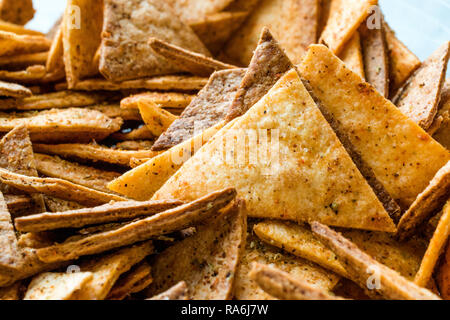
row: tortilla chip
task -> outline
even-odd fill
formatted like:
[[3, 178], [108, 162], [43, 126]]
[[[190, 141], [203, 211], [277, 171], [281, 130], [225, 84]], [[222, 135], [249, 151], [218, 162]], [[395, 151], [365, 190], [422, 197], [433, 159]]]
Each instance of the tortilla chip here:
[[364, 22], [359, 29], [359, 33], [361, 34], [361, 43], [364, 60], [365, 72], [365, 77], [367, 82], [373, 85], [378, 92], [386, 98], [389, 98], [389, 58], [388, 47], [387, 45], [385, 31], [382, 24], [380, 29], [371, 29], [367, 28], [368, 22]]
[[213, 55], [217, 55], [236, 30], [240, 27], [247, 17], [250, 11], [244, 11], [242, 12], [222, 12], [208, 15], [204, 18], [189, 23], [189, 25], [192, 29]]
[[33, 83], [37, 82], [43, 78], [46, 74], [46, 70], [44, 66], [40, 65], [31, 66], [26, 68], [26, 70], [16, 71], [10, 71], [0, 70], [0, 79], [4, 81], [24, 83]]
[[[376, 261], [362, 251], [354, 244], [345, 238], [340, 234], [317, 222], [312, 223], [312, 230], [327, 247], [334, 251], [339, 260], [346, 268], [353, 281], [359, 284], [366, 292], [369, 296], [377, 298], [384, 298], [388, 300], [440, 300], [440, 298], [426, 289], [420, 287], [403, 277], [395, 271]], [[371, 289], [371, 276], [377, 276], [380, 286]]]
[[247, 219], [244, 202], [237, 200], [235, 204], [222, 214], [196, 227], [197, 231], [194, 235], [170, 247], [157, 256], [152, 266], [154, 281], [145, 293], [150, 297], [165, 291], [169, 289], [180, 281], [186, 281], [192, 300], [231, 300], [233, 292], [233, 286], [238, 264], [244, 252], [247, 228]]
[[282, 76], [294, 66], [267, 28], [263, 28], [261, 35], [260, 40], [242, 82], [232, 103], [230, 109], [227, 119], [229, 121], [244, 114], [268, 92]]
[[361, 44], [361, 39], [360, 34], [357, 30], [352, 37], [347, 43], [338, 57], [344, 62], [348, 69], [359, 75], [363, 79], [365, 79], [364, 63], [363, 58]]
[[[36, 35], [43, 36], [44, 34], [38, 31], [33, 30], [29, 29], [26, 28], [21, 25], [12, 23], [6, 21], [0, 20], [0, 31], [2, 31], [14, 33], [20, 35]], [[1, 12], [0, 15], [1, 17]]]
[[390, 60], [390, 97], [392, 97], [416, 69], [420, 67], [421, 62], [414, 53], [411, 52], [396, 36], [394, 31], [390, 28], [386, 22], [384, 22], [383, 27], [386, 33], [386, 38]]
[[225, 55], [232, 61], [235, 61], [238, 65], [247, 66], [251, 60], [254, 51], [257, 46], [260, 34], [263, 27], [269, 28], [282, 47], [286, 50], [286, 54], [294, 64], [300, 63], [309, 45], [316, 42], [318, 36], [319, 4], [319, 0], [262, 0], [239, 29], [228, 42], [224, 48]]
[[198, 95], [184, 111], [178, 120], [174, 121], [167, 131], [159, 137], [151, 149], [157, 151], [166, 150], [192, 138], [196, 134], [205, 130], [219, 123], [227, 117], [231, 104], [234, 99], [245, 72], [242, 68], [234, 70], [227, 70], [215, 72], [211, 77], [207, 85], [202, 89]]
[[117, 281], [114, 286], [109, 293], [107, 297], [108, 300], [122, 300], [131, 294], [141, 291], [139, 287], [140, 282], [144, 281], [150, 285], [153, 280], [151, 273], [151, 268], [149, 264], [145, 261], [139, 264], [132, 269], [128, 272], [122, 275]]
[[261, 288], [269, 294], [281, 300], [312, 300], [316, 301], [325, 300], [342, 300], [342, 298], [334, 296], [325, 291], [314, 287], [306, 282], [306, 281], [293, 278], [289, 273], [284, 272], [279, 269], [266, 265], [255, 263], [249, 275], [251, 279], [257, 283]]
[[18, 35], [14, 33], [8, 32], [0, 31], [0, 56], [10, 56], [19, 54], [34, 53], [48, 51], [50, 47], [50, 41], [43, 36], [27, 35]]
[[[174, 198], [184, 200], [194, 199], [212, 190], [230, 186], [236, 187], [239, 196], [246, 200], [250, 217], [273, 218], [297, 221], [310, 221], [318, 219], [332, 225], [362, 229], [394, 232], [395, 226], [380, 202], [351, 159], [303, 85], [296, 71], [292, 70], [279, 81], [266, 96], [241, 117], [227, 130], [222, 130], [206, 145], [184, 164], [182, 168], [154, 195], [154, 199]], [[262, 143], [268, 136], [267, 129], [271, 131], [271, 143]], [[247, 132], [253, 133], [253, 143], [250, 136], [248, 146], [246, 140]]]
[[24, 25], [34, 17], [35, 10], [34, 9], [32, 0], [2, 0], [0, 3], [0, 19], [9, 22], [21, 25]]
[[188, 288], [187, 285], [185, 281], [180, 281], [179, 283], [175, 285], [171, 288], [164, 292], [149, 299], [147, 300], [181, 300], [179, 301], [186, 300], [191, 300], [189, 296]]
[[[280, 248], [290, 253], [313, 262], [342, 276], [349, 278], [349, 276], [345, 266], [338, 261], [335, 254], [330, 250], [312, 233], [309, 227], [292, 223], [277, 221], [265, 221], [255, 225], [254, 231], [260, 239], [272, 245]], [[400, 242], [395, 240], [393, 236], [386, 233], [359, 231], [360, 230], [342, 230], [343, 235], [352, 241], [365, 252], [377, 261], [398, 272], [406, 278], [412, 280], [419, 268], [422, 257], [426, 250], [427, 242], [420, 239], [413, 239], [407, 242]]]
[[0, 67], [6, 69], [20, 69], [35, 65], [45, 65], [48, 57], [49, 52], [38, 52], [40, 53], [23, 54], [10, 56], [6, 56], [0, 57]]
[[113, 149], [95, 144], [62, 144], [56, 145], [38, 144], [34, 144], [33, 147], [36, 152], [53, 155], [57, 155], [66, 158], [80, 160], [89, 160], [95, 162], [99, 161], [102, 162], [122, 165], [124, 166], [128, 166], [131, 158], [152, 158], [158, 154], [158, 153], [148, 150], [133, 151]]
[[188, 106], [195, 97], [195, 95], [173, 92], [148, 92], [130, 96], [120, 101], [121, 108], [130, 109], [138, 109], [138, 103], [142, 101], [143, 102], [152, 102], [165, 108], [184, 108]]
[[349, 135], [349, 139], [363, 160], [373, 171], [376, 177], [384, 187], [403, 209], [407, 209], [413, 202], [419, 193], [423, 191], [439, 169], [450, 160], [450, 154], [397, 108], [373, 89], [369, 84], [362, 82], [360, 77], [348, 70], [343, 63], [324, 46], [313, 45], [303, 63], [299, 68], [302, 77], [306, 79], [312, 88], [313, 93], [321, 103], [323, 108], [337, 120], [341, 130]]
[[423, 287], [427, 286], [433, 274], [436, 265], [447, 243], [450, 236], [450, 201], [448, 201], [443, 210], [443, 214], [441, 218], [422, 261], [421, 267], [417, 274], [414, 282], [419, 286]]
[[65, 74], [64, 54], [63, 33], [63, 28], [59, 27], [51, 46], [46, 63], [46, 69], [48, 73], [59, 74]]
[[402, 217], [399, 224], [397, 233], [400, 239], [404, 240], [405, 239], [412, 236], [420, 225], [428, 220], [440, 211], [443, 206], [450, 196], [450, 160], [444, 167], [439, 170], [428, 186], [417, 198], [408, 210]]
[[433, 136], [433, 138], [440, 143], [450, 151], [450, 81], [447, 80], [442, 91], [441, 96], [441, 100], [437, 116], [439, 118], [440, 116], [443, 120], [439, 128]]
[[338, 54], [341, 52], [345, 45], [366, 18], [370, 15], [372, 7], [378, 5], [378, 0], [334, 0], [331, 2], [329, 18], [320, 38], [320, 42], [328, 46], [333, 53]]
[[165, 110], [161, 108], [153, 102], [148, 102], [140, 101], [138, 104], [139, 109], [142, 119], [145, 123], [147, 128], [151, 133], [155, 137], [159, 136], [169, 128], [173, 122], [180, 118], [176, 116]]
[[22, 98], [31, 96], [32, 94], [31, 90], [21, 85], [17, 84], [0, 81], [0, 97]]
[[217, 215], [219, 210], [228, 205], [236, 197], [236, 192], [233, 188], [216, 192], [192, 202], [167, 211], [163, 212], [151, 217], [127, 224], [117, 229], [84, 237], [79, 240], [70, 241], [45, 248], [39, 249], [37, 252], [41, 261], [65, 261], [85, 255], [90, 255], [99, 253], [119, 247], [130, 245], [137, 242], [147, 240], [153, 237], [166, 234], [185, 229], [213, 216]]
[[[101, 37], [103, 22], [103, 0], [94, 1], [88, 0], [68, 0], [62, 24], [62, 31], [64, 54], [64, 60], [68, 86], [71, 90], [79, 80], [99, 74], [98, 73], [98, 68], [92, 63], [95, 53], [101, 42]], [[79, 21], [72, 16], [78, 12], [72, 12], [75, 5], [79, 10]], [[76, 24], [77, 22], [81, 24], [78, 27]]]
[[401, 111], [426, 130], [430, 127], [437, 113], [442, 89], [444, 84], [448, 61], [450, 56], [450, 41], [448, 41], [436, 51], [435, 51], [407, 81], [405, 85], [400, 89], [393, 101]]
[[[181, 71], [165, 59], [160, 56], [155, 55], [148, 43], [149, 37], [153, 37], [207, 56], [211, 55], [189, 26], [184, 24], [173, 11], [170, 5], [163, 0], [155, 0], [151, 2], [144, 0], [108, 0], [105, 4], [105, 16], [100, 57], [100, 71], [105, 78], [112, 81], [121, 81], [159, 75], [165, 75]], [[137, 10], [141, 13], [138, 15], [131, 14]]]

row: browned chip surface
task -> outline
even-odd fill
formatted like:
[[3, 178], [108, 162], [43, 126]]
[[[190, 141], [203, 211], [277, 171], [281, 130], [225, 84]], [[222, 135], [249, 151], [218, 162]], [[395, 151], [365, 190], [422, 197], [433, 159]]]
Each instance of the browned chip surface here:
[[0, 70], [0, 80], [13, 82], [26, 83], [35, 83], [42, 79], [46, 74], [46, 70], [44, 66], [40, 65], [35, 65], [37, 66], [32, 66], [28, 67], [24, 70], [20, 71], [10, 71]]
[[129, 271], [121, 276], [114, 285], [114, 286], [109, 293], [107, 299], [114, 300], [123, 300], [128, 296], [133, 293], [139, 292], [139, 286], [141, 282], [149, 283], [146, 287], [153, 281], [153, 277], [151, 275], [151, 267], [145, 260], [134, 267]]
[[45, 65], [46, 61], [48, 57], [48, 52], [40, 52], [38, 53], [22, 54], [10, 56], [4, 56], [0, 57], [0, 67], [7, 69], [17, 69], [24, 68], [35, 65]]
[[33, 7], [33, 0], [0, 0], [0, 19], [6, 21], [20, 25], [24, 25], [34, 17], [35, 11]]
[[120, 104], [122, 108], [138, 109], [138, 102], [142, 101], [143, 102], [152, 102], [165, 108], [183, 108], [187, 107], [195, 96], [190, 94], [174, 92], [146, 92], [144, 93], [138, 94], [130, 96], [122, 100]]
[[150, 300], [190, 300], [188, 289], [187, 285], [185, 281], [180, 282], [164, 292], [149, 299]]
[[175, 0], [166, 0], [174, 9], [174, 13], [180, 17], [183, 21], [188, 22], [197, 20], [203, 18], [208, 15], [220, 12], [233, 2], [233, 0], [185, 0], [181, 1]]
[[43, 36], [27, 35], [18, 35], [14, 33], [8, 32], [0, 31], [0, 56], [9, 56], [19, 54], [34, 53], [38, 52], [47, 51], [50, 47], [50, 41]]
[[347, 43], [340, 54], [339, 53], [339, 58], [345, 63], [347, 67], [355, 73], [359, 75], [363, 79], [365, 79], [364, 63], [363, 58], [361, 44], [361, 38], [359, 32], [355, 32], [351, 39]]
[[450, 81], [447, 80], [442, 91], [440, 104], [437, 116], [443, 120], [438, 129], [433, 136], [436, 140], [449, 150], [450, 150]]
[[6, 97], [19, 98], [28, 97], [32, 95], [32, 94], [31, 90], [25, 87], [18, 84], [10, 83], [2, 81], [0, 81], [0, 97]]

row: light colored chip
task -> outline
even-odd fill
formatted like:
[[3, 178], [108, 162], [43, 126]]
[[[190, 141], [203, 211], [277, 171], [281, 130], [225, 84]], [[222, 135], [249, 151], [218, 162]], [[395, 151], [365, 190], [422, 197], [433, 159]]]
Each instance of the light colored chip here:
[[262, 0], [259, 4], [252, 12], [248, 18], [225, 46], [224, 51], [227, 57], [238, 65], [247, 66], [251, 60], [254, 51], [257, 46], [260, 34], [263, 27], [268, 27], [280, 44], [286, 51], [287, 56], [296, 64], [300, 63], [307, 48], [311, 43], [316, 43], [318, 35], [319, 5], [319, 0]]
[[344, 64], [325, 47], [320, 45], [313, 45], [309, 51], [304, 61], [299, 67], [302, 77], [307, 80], [312, 89], [313, 93], [321, 103], [324, 109], [334, 117], [340, 124], [341, 130], [347, 133], [351, 142], [364, 161], [373, 171], [375, 175], [392, 197], [405, 211], [413, 202], [419, 193], [423, 191], [439, 169], [450, 160], [450, 154], [396, 107], [374, 90], [372, 86], [362, 81], [360, 77], [347, 69]]
[[154, 103], [152, 102], [148, 102], [140, 101], [138, 104], [140, 114], [147, 128], [151, 133], [155, 137], [159, 136], [169, 128], [173, 122], [179, 118], [178, 117], [163, 109]]
[[[320, 223], [314, 222], [312, 225], [312, 230], [321, 240], [325, 244], [334, 251], [340, 262], [345, 265], [352, 280], [361, 286], [369, 296], [376, 298], [383, 298], [389, 300], [440, 300], [440, 298], [426, 289], [420, 287], [403, 277], [395, 271], [376, 261], [362, 251], [354, 244], [343, 236]], [[378, 287], [373, 284], [373, 277], [377, 278]]]
[[173, 287], [162, 293], [149, 299], [150, 300], [190, 300], [188, 289], [187, 285], [185, 281], [182, 281], [177, 284], [173, 286]]
[[203, 18], [211, 14], [217, 13], [222, 11], [229, 5], [234, 1], [232, 0], [211, 0], [207, 1], [201, 0], [187, 0], [183, 1], [173, 0], [166, 1], [172, 6], [175, 14], [179, 16], [182, 20], [186, 22], [195, 21]]
[[220, 210], [228, 205], [236, 197], [236, 192], [233, 188], [216, 192], [195, 201], [161, 213], [151, 217], [127, 224], [111, 230], [87, 236], [77, 239], [37, 250], [37, 254], [42, 261], [66, 261], [82, 256], [95, 254], [149, 239], [159, 236], [182, 230], [195, 225], [204, 220], [217, 215]]
[[371, 13], [371, 7], [378, 5], [378, 0], [332, 0], [330, 8], [330, 13], [325, 27], [321, 36], [320, 41], [328, 46], [335, 54], [339, 54], [342, 50], [347, 42], [353, 36], [354, 32], [358, 29], [361, 24]]
[[34, 9], [32, 0], [0, 0], [0, 19], [2, 20], [21, 25], [24, 25], [34, 17], [35, 10]]
[[[121, 81], [159, 75], [164, 75], [182, 71], [165, 59], [155, 55], [148, 43], [149, 37], [154, 37], [186, 49], [209, 56], [210, 53], [188, 25], [184, 24], [173, 11], [169, 3], [164, 0], [154, 0], [150, 2], [146, 0], [106, 0], [105, 5], [105, 17], [100, 54], [100, 71], [105, 78], [112, 81]], [[132, 13], [138, 11], [138, 15]]]
[[10, 56], [19, 54], [34, 53], [48, 51], [50, 47], [50, 41], [43, 36], [27, 35], [20, 35], [10, 32], [0, 31], [0, 56]]
[[363, 79], [365, 79], [364, 63], [363, 58], [361, 44], [360, 34], [357, 30], [352, 37], [347, 43], [340, 54], [339, 57], [345, 64], [348, 68], [358, 75]]
[[69, 88], [73, 88], [77, 82], [84, 78], [93, 76], [98, 74], [98, 68], [93, 63], [93, 58], [101, 42], [101, 35], [103, 23], [103, 0], [94, 1], [90, 0], [68, 0], [62, 24], [62, 31], [65, 71]]
[[173, 92], [148, 92], [130, 96], [120, 101], [121, 108], [130, 109], [138, 109], [138, 103], [142, 101], [143, 102], [152, 102], [165, 108], [172, 109], [180, 109], [187, 107], [195, 97], [195, 95]]
[[415, 281], [416, 284], [422, 287], [426, 287], [428, 284], [432, 276], [439, 258], [444, 250], [450, 236], [450, 201], [448, 201], [443, 210], [443, 214], [440, 219], [437, 227], [431, 240], [427, 250], [422, 261], [421, 267], [416, 276]]
[[426, 130], [431, 126], [437, 113], [442, 89], [444, 85], [448, 61], [450, 56], [450, 41], [447, 41], [444, 45], [437, 49], [407, 81], [405, 85], [400, 89], [393, 101], [402, 112], [408, 116], [420, 126]]
[[442, 91], [441, 97], [441, 101], [437, 117], [442, 117], [443, 120], [438, 130], [433, 136], [436, 140], [449, 150], [450, 150], [450, 82], [448, 79]]
[[63, 34], [63, 28], [60, 26], [53, 40], [52, 39], [52, 44], [46, 62], [46, 69], [48, 73], [53, 74], [61, 74], [65, 75], [64, 53]]
[[144, 261], [139, 264], [132, 269], [128, 272], [122, 275], [117, 281], [114, 286], [109, 293], [107, 297], [108, 300], [122, 300], [131, 294], [141, 291], [140, 288], [140, 283], [144, 282], [146, 283], [150, 282], [149, 286], [153, 280], [151, 273], [151, 267], [148, 263]]
[[196, 226], [197, 231], [194, 235], [170, 247], [157, 256], [152, 266], [154, 281], [146, 291], [147, 295], [151, 297], [166, 291], [180, 281], [186, 281], [192, 300], [228, 300], [232, 298], [233, 292], [233, 286], [238, 265], [244, 252], [247, 228], [247, 218], [244, 202], [237, 200], [235, 204], [219, 216], [205, 221], [203, 225]]
[[38, 52], [40, 53], [23, 54], [10, 56], [6, 56], [0, 57], [0, 67], [7, 69], [15, 69], [26, 68], [30, 66], [37, 65], [45, 65], [49, 52]]
[[35, 65], [37, 66], [32, 66], [28, 67], [24, 70], [18, 71], [10, 71], [0, 70], [0, 80], [11, 82], [28, 83], [35, 83], [44, 78], [46, 74], [46, 70], [44, 66], [40, 65]]
[[22, 98], [31, 96], [32, 94], [31, 90], [21, 85], [17, 84], [0, 81], [0, 97]]
[[[26, 28], [21, 25], [1, 20], [0, 21], [0, 31], [11, 32], [20, 35], [38, 35], [42, 36], [45, 35], [41, 33], [41, 32], [29, 29]], [[2, 19], [1, 16], [1, 11], [0, 14], [0, 19]]]
[[372, 189], [363, 177], [302, 83], [296, 71], [292, 70], [285, 75], [269, 92], [242, 117], [237, 118], [233, 126], [216, 134], [212, 141], [203, 147], [154, 195], [153, 199], [161, 199], [174, 198], [188, 201], [226, 186], [234, 186], [238, 191], [239, 197], [245, 198], [250, 217], [280, 219], [298, 221], [308, 221], [319, 220], [331, 225], [361, 229], [393, 232], [396, 227]]

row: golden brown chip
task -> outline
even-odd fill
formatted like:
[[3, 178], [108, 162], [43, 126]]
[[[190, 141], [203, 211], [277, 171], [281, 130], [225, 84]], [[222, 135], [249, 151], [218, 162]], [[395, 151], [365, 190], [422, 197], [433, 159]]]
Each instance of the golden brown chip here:
[[107, 297], [108, 300], [122, 300], [131, 294], [141, 291], [140, 288], [140, 283], [143, 282], [146, 284], [150, 285], [153, 280], [151, 273], [151, 266], [145, 261], [137, 265], [132, 269], [126, 273], [121, 276], [117, 281], [114, 286], [109, 293]]
[[138, 109], [138, 102], [152, 102], [165, 108], [171, 109], [173, 108], [178, 109], [187, 107], [195, 97], [195, 95], [173, 92], [147, 92], [139, 94], [130, 96], [120, 101], [121, 108], [130, 109]]
[[188, 22], [193, 21], [204, 18], [205, 16], [223, 11], [234, 0], [211, 0], [207, 1], [201, 0], [187, 0], [183, 1], [173, 0], [166, 1], [173, 7], [174, 13], [180, 17], [183, 21]]
[[16, 300], [21, 300], [22, 291], [23, 285], [21, 281], [17, 281], [17, 282], [7, 287], [0, 288], [0, 301], [7, 300], [11, 300], [9, 301]]
[[0, 0], [0, 19], [2, 20], [21, 25], [24, 25], [34, 17], [35, 11], [33, 7], [33, 3], [32, 0]]
[[22, 98], [31, 96], [32, 94], [31, 90], [21, 85], [17, 84], [0, 81], [0, 97]]
[[0, 56], [10, 56], [19, 54], [34, 53], [48, 51], [50, 47], [50, 41], [43, 36], [27, 35], [19, 35], [10, 32], [0, 31]]
[[339, 56], [340, 58], [350, 70], [359, 75], [363, 79], [365, 79], [364, 64], [361, 45], [361, 39], [360, 34], [357, 30], [352, 38], [346, 44]]
[[45, 196], [44, 197], [44, 201], [49, 212], [63, 212], [73, 210], [81, 209], [87, 207], [76, 202], [72, 201], [65, 200], [53, 197], [47, 195]]
[[1, 11], [0, 13], [0, 24], [0, 31], [11, 32], [20, 35], [37, 35], [44, 36], [41, 32], [25, 28], [22, 25], [9, 22], [3, 20], [1, 16]]
[[11, 82], [26, 83], [33, 83], [37, 82], [43, 78], [46, 74], [46, 70], [44, 66], [40, 65], [36, 65], [28, 67], [24, 70], [18, 71], [10, 71], [0, 70], [0, 80]]
[[175, 285], [171, 288], [160, 294], [149, 299], [150, 300], [190, 300], [188, 289], [187, 285], [185, 281], [182, 281]]
[[449, 150], [450, 150], [450, 82], [448, 79], [442, 91], [440, 104], [438, 112], [437, 117], [442, 117], [442, 122], [439, 128], [433, 136], [436, 140]]
[[47, 60], [46, 61], [46, 69], [48, 73], [53, 74], [60, 74], [65, 75], [64, 53], [63, 36], [63, 28], [59, 26], [57, 33], [52, 41], [52, 45], [49, 51]]
[[[133, 141], [135, 140], [131, 140], [129, 141], [125, 141], [114, 144], [116, 148], [122, 150], [129, 150], [133, 151], [146, 150], [150, 150], [153, 144], [153, 141], [147, 140], [141, 140]], [[132, 158], [130, 161], [131, 163], [132, 159], [136, 159], [137, 160], [136, 158]]]
[[35, 204], [31, 197], [26, 195], [5, 195], [4, 198], [6, 202], [8, 209], [8, 210], [11, 214], [12, 217], [16, 217], [20, 216], [25, 213], [28, 214], [33, 211]]
[[91, 109], [99, 111], [111, 118], [120, 118], [124, 120], [125, 121], [141, 121], [142, 119], [140, 114], [138, 110], [132, 109], [127, 109], [121, 108], [119, 104], [102, 104], [98, 105], [93, 105], [89, 106], [89, 109]]
[[0, 244], [2, 249], [2, 253], [0, 256], [0, 272], [4, 274], [9, 274], [13, 273], [19, 269], [22, 262], [20, 253], [13, 224], [12, 225], [11, 216], [8, 210], [2, 194], [0, 192]]
[[447, 245], [447, 248], [441, 262], [439, 269], [436, 273], [436, 282], [442, 297], [446, 300], [450, 300], [450, 245]]
[[10, 56], [6, 56], [0, 57], [0, 67], [7, 69], [20, 69], [35, 65], [45, 65], [48, 57], [49, 52], [40, 52], [38, 53], [22, 54]]
[[120, 132], [115, 133], [110, 137], [117, 141], [141, 140], [154, 140], [155, 136], [145, 124], [143, 124], [134, 129], [131, 129], [127, 128], [123, 130]]
[[163, 109], [157, 105], [152, 102], [144, 102], [142, 101], [138, 103], [140, 114], [147, 128], [153, 136], [158, 137], [170, 127], [172, 123], [180, 118]]

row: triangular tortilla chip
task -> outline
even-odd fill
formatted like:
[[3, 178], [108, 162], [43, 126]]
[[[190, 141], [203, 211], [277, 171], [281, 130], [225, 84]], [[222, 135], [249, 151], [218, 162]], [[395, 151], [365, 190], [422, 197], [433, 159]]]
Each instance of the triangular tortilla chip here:
[[170, 109], [174, 108], [175, 109], [184, 108], [188, 106], [195, 97], [195, 95], [183, 93], [173, 92], [146, 92], [139, 94], [133, 95], [123, 99], [120, 103], [121, 108], [132, 109], [138, 109], [138, 103], [142, 101], [143, 102], [152, 102], [162, 107]]
[[232, 298], [234, 281], [238, 265], [243, 253], [245, 246], [247, 227], [247, 218], [245, 210], [245, 204], [241, 201], [237, 200], [233, 206], [220, 215], [196, 227], [197, 231], [194, 235], [170, 247], [157, 256], [152, 264], [152, 272], [154, 280], [146, 292], [147, 296], [152, 297], [169, 289], [180, 281], [186, 281], [192, 300], [228, 300]]
[[[174, 73], [180, 70], [164, 59], [154, 54], [148, 42], [150, 37], [154, 37], [192, 51], [209, 56], [209, 52], [190, 27], [184, 24], [173, 11], [169, 3], [163, 0], [156, 0], [149, 2], [145, 0], [110, 0], [105, 3], [105, 17], [100, 57], [100, 71], [108, 80], [117, 81], [142, 78], [144, 77]], [[139, 10], [139, 15], [131, 14]]]
[[361, 43], [364, 60], [365, 72], [365, 78], [367, 82], [373, 85], [377, 91], [387, 99], [389, 96], [389, 58], [385, 32], [384, 28], [382, 23], [380, 29], [368, 29], [368, 22], [364, 22], [359, 29], [359, 33], [361, 34]]
[[114, 286], [109, 293], [107, 297], [108, 300], [122, 300], [131, 294], [141, 291], [140, 288], [140, 283], [145, 282], [147, 285], [143, 289], [149, 286], [153, 280], [151, 273], [151, 266], [145, 261], [143, 261], [128, 272], [122, 275], [117, 281]]
[[0, 97], [4, 97], [21, 98], [32, 96], [32, 94], [31, 90], [21, 85], [17, 84], [0, 81]]
[[440, 219], [437, 227], [422, 261], [421, 267], [416, 276], [415, 281], [416, 284], [422, 287], [426, 287], [428, 284], [433, 274], [436, 265], [444, 249], [448, 242], [450, 235], [450, 201], [448, 201], [443, 210], [443, 214]]
[[153, 136], [158, 137], [170, 127], [173, 122], [180, 118], [165, 110], [159, 106], [152, 102], [146, 102], [142, 101], [138, 103], [138, 104], [141, 117], [145, 124], [147, 128]]
[[393, 101], [401, 111], [426, 130], [430, 127], [437, 113], [442, 89], [444, 84], [448, 61], [450, 56], [450, 41], [447, 41], [444, 45], [437, 49], [408, 80], [404, 86], [399, 91]]
[[46, 74], [46, 70], [44, 66], [40, 65], [35, 65], [37, 66], [32, 66], [28, 67], [24, 70], [16, 71], [10, 71], [0, 70], [0, 80], [12, 82], [16, 82], [24, 84], [31, 83], [35, 83], [42, 79]]
[[149, 42], [150, 46], [156, 54], [162, 57], [181, 70], [185, 71], [198, 76], [209, 76], [215, 71], [238, 68], [198, 53], [193, 52], [171, 44], [156, 38], [151, 38]]
[[232, 61], [239, 65], [247, 66], [251, 60], [254, 51], [257, 46], [260, 34], [263, 27], [269, 28], [282, 47], [286, 50], [286, 54], [295, 64], [300, 63], [307, 48], [311, 43], [316, 43], [318, 35], [319, 9], [318, 0], [262, 0], [239, 29], [228, 42], [224, 48], [225, 55]]
[[46, 51], [50, 48], [50, 41], [43, 36], [25, 35], [18, 35], [14, 33], [8, 32], [0, 31], [0, 56], [9, 56], [19, 54], [34, 53]]
[[187, 285], [185, 281], [180, 282], [164, 292], [149, 299], [147, 300], [190, 300], [188, 289]]
[[93, 63], [93, 58], [101, 42], [101, 35], [103, 23], [103, 0], [68, 0], [62, 24], [62, 31], [65, 69], [69, 88], [73, 88], [78, 81], [84, 78], [98, 74], [98, 68]]
[[398, 226], [397, 233], [400, 239], [405, 239], [412, 236], [419, 226], [428, 220], [440, 210], [450, 196], [450, 160], [444, 167], [439, 170], [428, 186], [417, 198], [408, 210], [402, 217]]
[[234, 99], [237, 91], [245, 73], [244, 69], [238, 69], [234, 70], [227, 70], [215, 72], [211, 77], [207, 85], [200, 91], [198, 95], [184, 111], [178, 120], [174, 121], [167, 131], [159, 137], [151, 149], [157, 151], [166, 150], [183, 142], [190, 139], [195, 135], [219, 123], [227, 117], [231, 103]]
[[6, 56], [0, 57], [0, 67], [7, 69], [19, 69], [24, 68], [35, 65], [45, 65], [48, 58], [48, 52], [40, 52], [38, 53], [22, 54], [10, 56]]
[[[342, 235], [319, 223], [315, 222], [312, 225], [312, 230], [330, 249], [334, 251], [339, 261], [345, 265], [353, 281], [360, 285], [366, 292], [369, 295], [375, 298], [384, 298], [388, 300], [440, 300], [440, 298], [426, 289], [420, 287], [403, 277], [395, 271], [376, 261], [362, 251], [354, 244], [342, 236]], [[374, 282], [372, 278], [377, 278]]]
[[34, 9], [32, 0], [2, 0], [0, 3], [0, 19], [2, 20], [21, 25], [24, 25], [34, 17], [35, 10]]
[[416, 198], [419, 193], [423, 191], [439, 169], [450, 160], [450, 153], [436, 142], [425, 132], [390, 102], [375, 91], [373, 87], [362, 81], [360, 77], [352, 72], [326, 47], [319, 45], [313, 45], [310, 49], [304, 61], [299, 67], [302, 77], [306, 79], [311, 87], [314, 95], [339, 124], [341, 131], [346, 132], [351, 142], [364, 161], [373, 171], [376, 177], [384, 187], [403, 209], [407, 209]]
[[362, 22], [365, 21], [371, 12], [371, 7], [378, 5], [378, 0], [332, 0], [330, 10], [329, 18], [320, 38], [320, 42], [326, 44], [335, 54], [339, 54], [349, 39], [353, 36], [354, 32], [358, 29]]
[[[395, 231], [395, 225], [323, 116], [303, 85], [296, 71], [292, 70], [275, 85], [268, 94], [243, 116], [237, 119], [232, 127], [219, 133], [192, 158], [154, 195], [154, 199], [170, 198], [190, 200], [226, 186], [234, 186], [238, 191], [239, 196], [246, 200], [250, 217], [283, 219], [297, 221], [308, 221], [319, 220], [331, 225], [370, 230]], [[269, 144], [267, 129], [271, 132], [271, 140]], [[269, 151], [271, 156], [264, 157]]]
[[347, 67], [355, 73], [359, 75], [363, 79], [365, 79], [364, 64], [362, 52], [361, 43], [360, 32], [356, 31], [352, 38], [346, 44], [339, 56], [340, 59], [344, 62]]
[[260, 40], [244, 77], [234, 100], [230, 107], [230, 110], [227, 119], [229, 121], [244, 114], [267, 93], [280, 78], [288, 71], [294, 67], [294, 66], [277, 42], [273, 37], [268, 28], [263, 28]]
[[440, 125], [438, 130], [434, 133], [433, 138], [440, 143], [450, 151], [450, 81], [447, 80], [442, 91], [441, 97], [441, 101], [438, 112], [437, 117], [441, 117], [442, 121]]
[[186, 22], [195, 21], [199, 19], [202, 19], [208, 15], [220, 12], [224, 10], [234, 0], [211, 0], [207, 1], [201, 0], [186, 0], [182, 1], [174, 0], [166, 0], [173, 8], [175, 14], [179, 16], [182, 20]]

